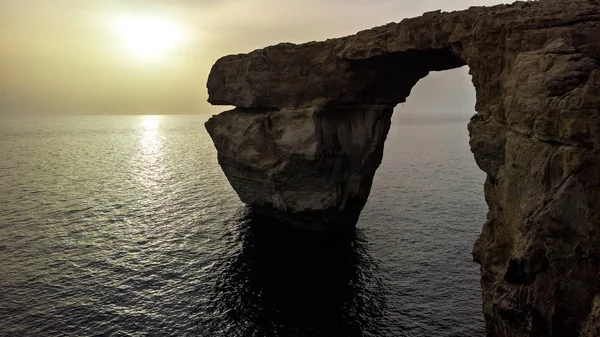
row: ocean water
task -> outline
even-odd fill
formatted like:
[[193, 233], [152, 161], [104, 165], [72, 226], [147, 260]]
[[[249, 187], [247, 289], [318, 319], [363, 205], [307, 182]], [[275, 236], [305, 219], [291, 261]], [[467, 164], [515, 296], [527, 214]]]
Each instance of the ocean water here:
[[482, 336], [484, 332], [478, 270], [469, 253], [485, 219], [486, 208], [483, 198], [484, 175], [476, 166], [468, 147], [467, 122], [432, 125], [393, 125], [386, 143], [384, 159], [375, 178], [371, 195], [354, 233], [333, 237], [289, 231], [252, 214], [242, 205], [216, 163], [216, 152], [202, 124], [209, 116], [79, 116], [0, 120], [0, 336], [452, 336]]

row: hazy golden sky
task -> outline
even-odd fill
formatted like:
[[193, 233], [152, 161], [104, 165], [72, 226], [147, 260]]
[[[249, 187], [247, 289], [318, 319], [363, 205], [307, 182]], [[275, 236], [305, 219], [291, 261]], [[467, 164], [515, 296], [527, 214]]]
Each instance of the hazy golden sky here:
[[[228, 54], [246, 52], [283, 41], [297, 43], [352, 34], [360, 30], [418, 15], [431, 10], [457, 10], [471, 6], [497, 4], [499, 0], [432, 0], [410, 1], [388, 0], [310, 0], [298, 1], [276, 0], [163, 0], [0, 0], [0, 114], [19, 113], [190, 113], [219, 111], [223, 109], [208, 105], [205, 85], [210, 68], [218, 57]], [[135, 58], [127, 48], [126, 43], [115, 27], [115, 20], [122, 18], [155, 17], [177, 24], [183, 33], [177, 45], [162, 57], [150, 60]], [[446, 76], [465, 76], [453, 72]], [[438, 88], [424, 88], [425, 92]]]

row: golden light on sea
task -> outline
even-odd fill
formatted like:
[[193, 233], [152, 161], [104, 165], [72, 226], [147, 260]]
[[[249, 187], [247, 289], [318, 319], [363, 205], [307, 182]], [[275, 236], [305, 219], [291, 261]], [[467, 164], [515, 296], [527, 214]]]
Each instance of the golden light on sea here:
[[159, 116], [151, 115], [147, 116], [144, 116], [142, 122], [142, 126], [144, 130], [149, 131], [157, 129], [159, 125]]

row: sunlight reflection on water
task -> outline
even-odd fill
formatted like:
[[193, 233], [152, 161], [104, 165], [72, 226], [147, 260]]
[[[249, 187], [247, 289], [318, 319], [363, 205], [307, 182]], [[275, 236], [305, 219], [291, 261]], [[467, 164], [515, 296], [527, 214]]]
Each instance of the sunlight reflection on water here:
[[161, 116], [144, 116], [140, 124], [141, 128], [140, 130], [139, 151], [133, 158], [132, 168], [135, 179], [141, 185], [149, 189], [154, 189], [159, 187], [160, 180], [165, 177], [165, 167], [163, 161], [163, 131], [161, 128]]
[[0, 124], [0, 159], [0, 218], [0, 336], [90, 336], [94, 335], [227, 336], [479, 336], [483, 335], [478, 269], [469, 252], [485, 218], [485, 205], [482, 195], [483, 174], [476, 167], [468, 147], [466, 125], [393, 126], [386, 142], [384, 160], [375, 177], [370, 199], [362, 213], [357, 232], [346, 238], [327, 239], [259, 227], [269, 223], [248, 213], [222, 173], [213, 144], [203, 126], [206, 116], [116, 116], [59, 118]]
[[148, 130], [154, 130], [158, 128], [160, 122], [161, 116], [153, 115], [149, 115], [151, 116], [143, 116], [142, 123], [141, 122], [143, 129]]

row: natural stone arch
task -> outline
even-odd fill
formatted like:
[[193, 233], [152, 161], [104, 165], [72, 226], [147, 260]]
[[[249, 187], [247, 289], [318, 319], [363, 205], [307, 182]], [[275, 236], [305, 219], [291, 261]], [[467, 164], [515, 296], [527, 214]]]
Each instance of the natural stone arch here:
[[208, 81], [210, 103], [232, 105], [237, 108], [213, 117], [205, 124], [217, 148], [219, 163], [242, 201], [269, 215], [299, 227], [320, 230], [352, 226], [367, 199], [375, 171], [379, 165], [393, 107], [406, 99], [413, 85], [430, 71], [469, 65], [477, 95], [476, 114], [469, 123], [470, 143], [477, 164], [487, 175], [485, 195], [489, 208], [488, 219], [474, 250], [474, 258], [481, 264], [484, 312], [488, 336], [595, 336], [600, 328], [600, 300], [593, 302], [599, 290], [600, 260], [598, 229], [600, 225], [600, 154], [600, 5], [590, 0], [546, 0], [447, 13], [436, 12], [365, 31], [349, 37], [299, 45], [282, 44], [249, 53], [221, 58], [214, 66]]

